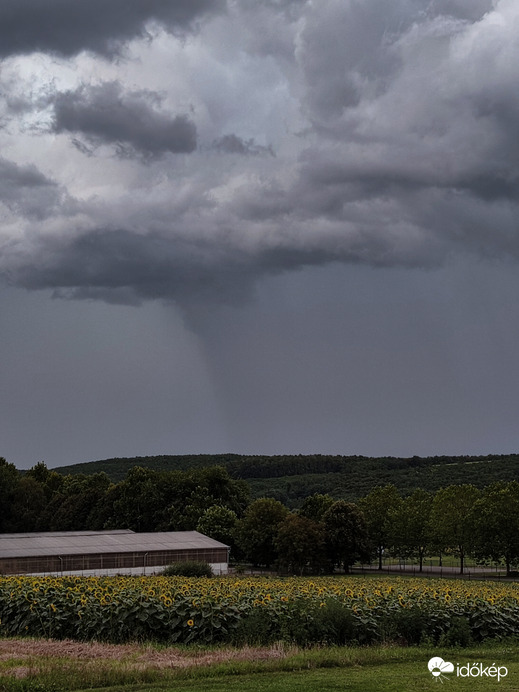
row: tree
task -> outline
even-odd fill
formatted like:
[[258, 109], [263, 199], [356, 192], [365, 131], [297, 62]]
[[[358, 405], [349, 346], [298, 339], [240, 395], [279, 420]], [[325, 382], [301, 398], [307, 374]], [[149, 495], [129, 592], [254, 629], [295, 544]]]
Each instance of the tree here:
[[298, 512], [299, 515], [317, 522], [321, 522], [325, 512], [334, 504], [334, 500], [330, 495], [317, 493], [305, 498]]
[[217, 466], [186, 471], [162, 472], [161, 477], [161, 486], [164, 497], [164, 508], [158, 528], [162, 530], [193, 530], [206, 510], [213, 505], [219, 505], [235, 512], [238, 517], [242, 514], [249, 501], [249, 491], [247, 486], [243, 481], [232, 479], [224, 468]]
[[378, 569], [382, 571], [382, 560], [385, 548], [389, 547], [393, 542], [395, 533], [394, 522], [395, 515], [400, 506], [402, 500], [395, 486], [389, 484], [385, 486], [379, 486], [375, 488], [364, 498], [359, 501], [359, 506], [362, 510], [364, 514], [368, 530], [369, 537], [371, 542], [375, 548], [378, 559]]
[[148, 468], [135, 466], [129, 471], [125, 480], [117, 484], [118, 489], [117, 498], [114, 503], [112, 516], [109, 521], [110, 528], [127, 528], [139, 532], [154, 531], [156, 529], [160, 513], [164, 505], [162, 492], [158, 473]]
[[30, 476], [25, 475], [21, 477], [12, 494], [10, 506], [11, 520], [7, 528], [11, 532], [30, 532], [38, 529], [39, 519], [46, 504], [46, 497], [42, 485]]
[[238, 517], [234, 511], [220, 505], [213, 505], [204, 511], [197, 524], [196, 530], [203, 534], [208, 536], [231, 547], [231, 552], [234, 545], [234, 531]]
[[427, 547], [430, 542], [430, 516], [433, 498], [432, 494], [422, 489], [417, 489], [400, 503], [394, 511], [392, 519], [394, 534], [394, 543], [398, 554], [402, 557], [419, 557], [419, 571], [423, 572], [423, 561]]
[[75, 475], [68, 475], [64, 477], [61, 492], [55, 493], [47, 505], [45, 510], [42, 514], [42, 525], [51, 530], [99, 530], [103, 528], [103, 522], [100, 518], [100, 511], [104, 506], [107, 491], [111, 484], [108, 475], [102, 471], [92, 475], [79, 474]]
[[324, 513], [323, 522], [325, 529], [325, 539], [330, 559], [334, 565], [343, 566], [345, 572], [349, 572], [349, 567], [356, 562], [369, 559], [369, 542], [367, 528], [363, 513], [357, 505], [339, 499]]
[[511, 567], [519, 562], [519, 483], [514, 481], [507, 484], [498, 483], [486, 488], [482, 496], [475, 502], [473, 510], [474, 520], [474, 545], [473, 552], [479, 559], [490, 559], [495, 562], [505, 561], [507, 576], [511, 571]]
[[41, 461], [27, 471], [26, 475], [35, 479], [42, 487], [48, 499], [56, 492], [60, 492], [63, 487], [66, 477], [55, 471], [47, 469], [45, 462]]
[[20, 482], [20, 476], [14, 464], [8, 463], [5, 458], [0, 457], [0, 533], [16, 530], [12, 528], [15, 524], [16, 518], [13, 513], [13, 501]]
[[196, 486], [200, 486], [206, 489], [208, 494], [213, 500], [211, 504], [218, 504], [234, 511], [237, 515], [241, 515], [249, 503], [250, 499], [250, 491], [247, 483], [242, 480], [236, 480], [232, 479], [227, 470], [221, 466], [211, 466], [198, 469], [194, 469], [189, 472]]
[[473, 542], [475, 530], [474, 517], [474, 506], [480, 495], [480, 491], [472, 485], [466, 484], [464, 485], [452, 485], [441, 489], [435, 494], [432, 504], [430, 519], [431, 532], [436, 541], [443, 549], [447, 547], [452, 549], [460, 556], [460, 573], [463, 574], [465, 557]]
[[319, 573], [326, 565], [326, 553], [325, 546], [324, 525], [306, 517], [295, 514], [289, 514], [280, 525], [274, 542], [279, 555], [278, 562], [281, 567], [286, 569], [290, 572], [301, 575], [306, 571], [313, 573]]
[[269, 567], [275, 560], [278, 554], [275, 543], [279, 527], [288, 514], [288, 509], [279, 501], [269, 498], [262, 498], [252, 502], [245, 511], [243, 519], [239, 520], [236, 527], [236, 539], [239, 546], [243, 551], [246, 557], [256, 565], [265, 565]]

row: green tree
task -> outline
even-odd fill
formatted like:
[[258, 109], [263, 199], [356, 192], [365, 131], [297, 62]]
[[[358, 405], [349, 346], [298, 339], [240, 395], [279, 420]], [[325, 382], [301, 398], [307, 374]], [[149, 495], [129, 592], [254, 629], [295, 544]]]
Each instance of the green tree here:
[[5, 458], [0, 457], [0, 533], [3, 533], [16, 530], [16, 517], [13, 511], [13, 503], [20, 481], [20, 475], [13, 463], [8, 463]]
[[369, 559], [369, 541], [367, 528], [363, 513], [357, 505], [339, 499], [326, 511], [323, 517], [323, 522], [325, 529], [325, 540], [330, 559], [334, 565], [343, 566], [345, 572], [349, 572], [350, 566], [356, 562]]
[[108, 476], [103, 471], [89, 476], [82, 474], [64, 476], [61, 492], [55, 493], [42, 514], [42, 524], [50, 530], [99, 530], [103, 528], [103, 521], [99, 519], [99, 510], [104, 506], [106, 494], [111, 484]]
[[247, 483], [242, 480], [234, 480], [223, 466], [208, 466], [200, 469], [196, 469], [190, 472], [193, 480], [196, 486], [204, 487], [207, 491], [208, 495], [212, 498], [212, 504], [217, 504], [228, 508], [235, 512], [238, 516], [242, 515], [250, 500], [250, 492]]
[[431, 532], [436, 542], [442, 549], [451, 548], [460, 557], [460, 573], [463, 574], [465, 558], [474, 542], [475, 528], [474, 506], [480, 496], [480, 491], [472, 485], [467, 484], [463, 485], [452, 485], [441, 489], [435, 494], [432, 504], [430, 519]]
[[10, 506], [11, 520], [7, 530], [14, 532], [30, 532], [39, 529], [39, 519], [46, 505], [46, 498], [43, 486], [30, 476], [25, 475], [20, 478], [15, 488], [11, 497]]
[[207, 508], [216, 505], [225, 507], [240, 516], [249, 502], [249, 492], [248, 487], [243, 481], [232, 479], [224, 468], [217, 466], [213, 467], [183, 471], [165, 472], [161, 474], [161, 485], [164, 496], [164, 509], [162, 513], [162, 519], [158, 527], [161, 530], [193, 530]]
[[389, 484], [385, 486], [379, 486], [375, 488], [365, 497], [359, 501], [359, 506], [364, 514], [368, 530], [370, 541], [375, 548], [378, 559], [378, 569], [382, 571], [382, 561], [384, 550], [391, 546], [394, 541], [395, 533], [395, 528], [394, 519], [398, 511], [402, 501], [397, 489], [394, 485]]
[[236, 538], [238, 545], [243, 551], [246, 558], [256, 565], [264, 565], [268, 567], [275, 561], [278, 555], [275, 542], [279, 527], [288, 514], [288, 509], [279, 501], [269, 498], [263, 498], [254, 501], [248, 506], [242, 519], [237, 522], [236, 531]]
[[196, 530], [203, 534], [223, 543], [231, 548], [231, 552], [234, 545], [234, 532], [237, 520], [237, 516], [234, 511], [220, 505], [213, 505], [204, 511], [197, 524]]
[[480, 559], [490, 559], [497, 563], [504, 561], [507, 573], [510, 574], [512, 565], [516, 565], [519, 560], [519, 483], [514, 481], [506, 484], [498, 483], [485, 489], [482, 495], [475, 503], [473, 508], [474, 522], [474, 555]]
[[114, 502], [112, 516], [109, 521], [109, 528], [127, 528], [138, 532], [155, 531], [159, 520], [159, 515], [164, 505], [159, 473], [147, 468], [135, 466], [129, 471], [125, 480], [119, 483], [117, 497]]
[[394, 544], [398, 555], [405, 558], [410, 557], [417, 557], [419, 561], [419, 571], [423, 572], [423, 562], [427, 548], [430, 543], [430, 516], [433, 498], [432, 494], [422, 489], [417, 489], [399, 504], [394, 511], [392, 519], [394, 534]]
[[66, 477], [53, 470], [49, 470], [46, 465], [42, 460], [27, 471], [26, 476], [33, 478], [41, 485], [48, 499], [55, 493], [61, 491]]
[[275, 540], [275, 545], [279, 554], [278, 562], [281, 567], [292, 573], [301, 575], [306, 571], [313, 573], [319, 573], [327, 565], [325, 543], [324, 525], [308, 518], [297, 514], [289, 514], [280, 525]]
[[334, 504], [334, 500], [330, 495], [317, 493], [305, 498], [298, 512], [299, 515], [317, 522], [321, 522], [325, 512]]

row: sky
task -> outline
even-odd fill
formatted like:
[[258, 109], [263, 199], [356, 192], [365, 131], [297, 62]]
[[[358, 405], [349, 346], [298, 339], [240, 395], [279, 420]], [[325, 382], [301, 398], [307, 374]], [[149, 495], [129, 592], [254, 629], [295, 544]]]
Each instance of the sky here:
[[49, 467], [111, 457], [186, 453], [420, 455], [518, 453], [519, 371], [516, 346], [519, 336], [519, 2], [512, 0], [217, 0], [1, 0], [0, 17], [0, 455], [22, 469], [44, 460]]

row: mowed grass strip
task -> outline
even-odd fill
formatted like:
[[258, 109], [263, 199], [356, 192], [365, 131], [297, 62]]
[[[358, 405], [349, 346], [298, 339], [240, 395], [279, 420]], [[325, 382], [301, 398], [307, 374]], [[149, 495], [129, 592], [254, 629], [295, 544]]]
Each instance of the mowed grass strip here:
[[[485, 667], [494, 664], [508, 668], [508, 675], [500, 680], [484, 677], [460, 678], [454, 673], [445, 675], [444, 682], [455, 684], [455, 689], [492, 690], [519, 690], [519, 644], [493, 643], [465, 649], [433, 649], [429, 647], [337, 647], [303, 650], [288, 649], [283, 657], [276, 657], [265, 660], [254, 660], [254, 649], [247, 650], [248, 660], [230, 660], [218, 663], [226, 649], [213, 649], [215, 663], [178, 668], [162, 670], [150, 666], [125, 670], [98, 660], [96, 667], [76, 666], [76, 661], [64, 657], [48, 661], [39, 674], [31, 674], [24, 678], [12, 678], [2, 666], [0, 677], [0, 690], [7, 692], [55, 692], [96, 690], [107, 692], [163, 692], [169, 690], [177, 692], [225, 692], [229, 691], [252, 692], [260, 691], [284, 692], [300, 690], [322, 692], [337, 690], [400, 692], [408, 690], [439, 690], [438, 682], [427, 669], [427, 662], [434, 656], [440, 656], [456, 665], [479, 662]], [[202, 652], [205, 657], [209, 650]]]

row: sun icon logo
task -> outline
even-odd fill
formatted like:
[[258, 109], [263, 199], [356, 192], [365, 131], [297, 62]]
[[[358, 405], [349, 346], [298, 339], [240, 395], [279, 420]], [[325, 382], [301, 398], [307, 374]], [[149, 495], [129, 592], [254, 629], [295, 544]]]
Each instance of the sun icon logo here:
[[441, 657], [434, 657], [429, 660], [428, 664], [428, 668], [431, 673], [435, 679], [435, 681], [439, 681], [443, 683], [446, 678], [444, 673], [450, 673], [454, 672], [454, 667], [453, 663], [449, 662], [445, 662]]

